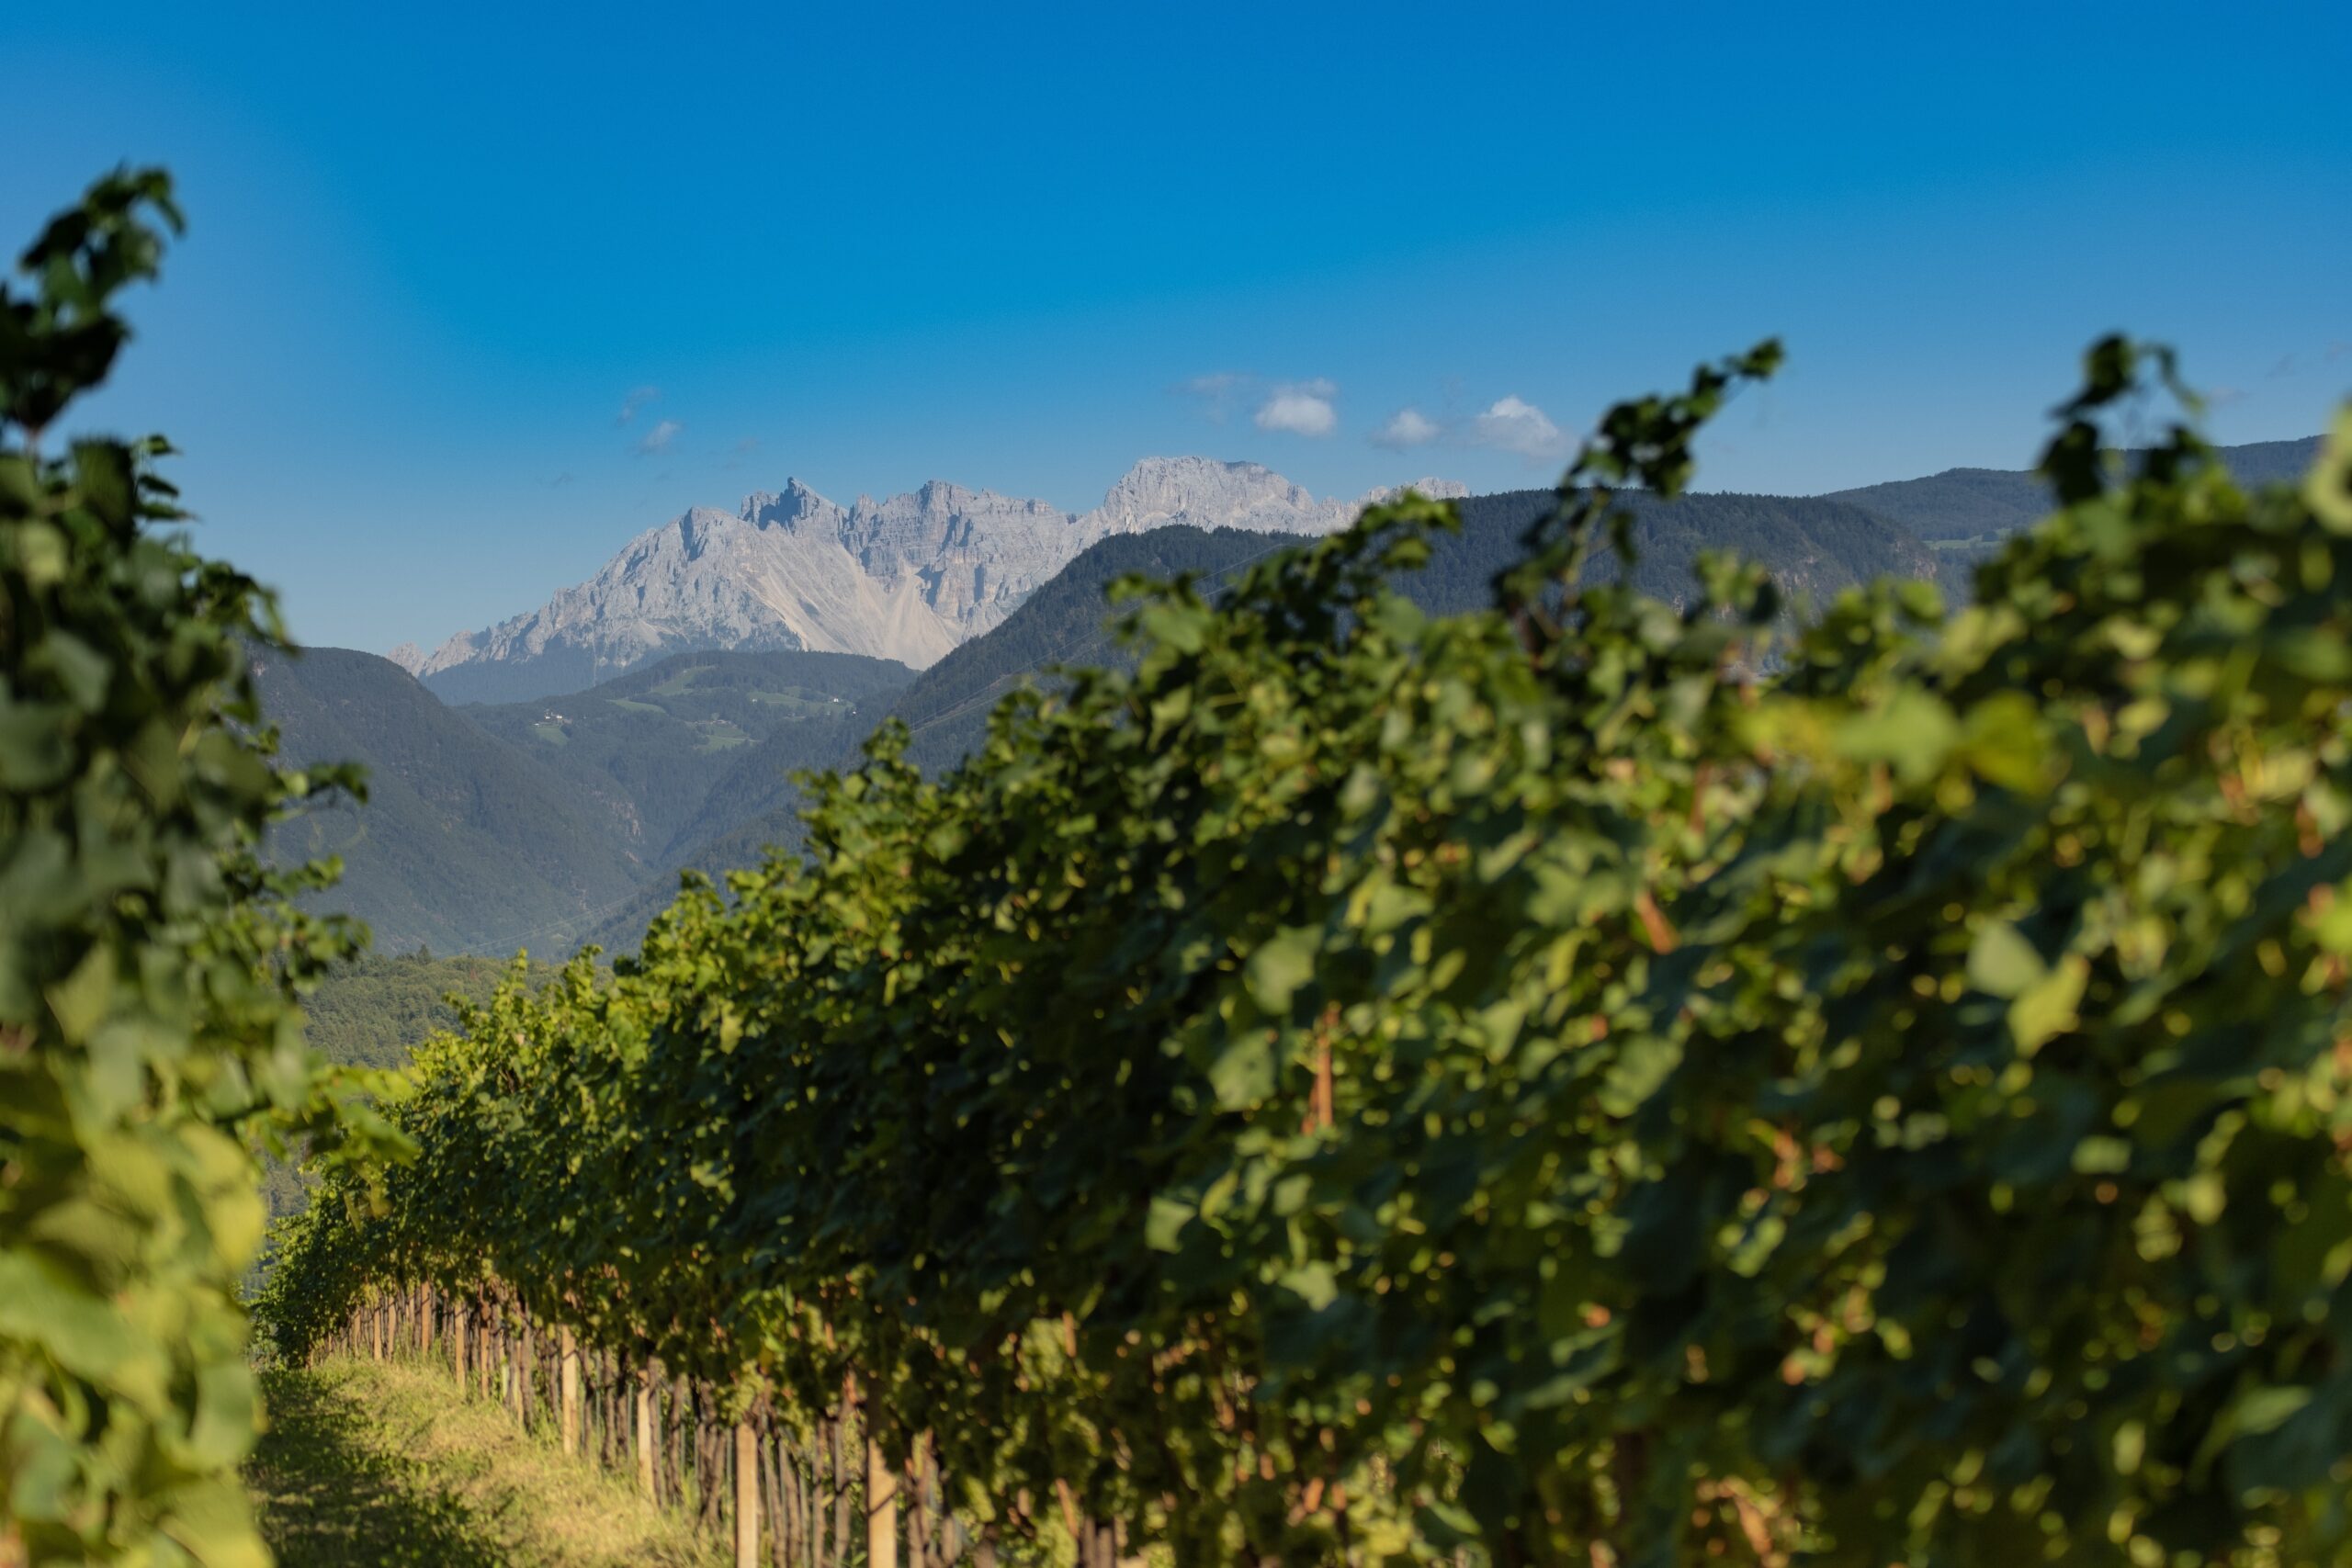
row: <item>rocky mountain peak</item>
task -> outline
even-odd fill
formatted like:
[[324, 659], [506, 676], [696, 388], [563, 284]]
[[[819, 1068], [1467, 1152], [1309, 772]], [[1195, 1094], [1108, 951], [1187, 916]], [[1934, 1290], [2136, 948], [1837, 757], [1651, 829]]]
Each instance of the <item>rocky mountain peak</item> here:
[[[1142, 459], [1110, 489], [1101, 507], [1072, 515], [1046, 503], [933, 479], [910, 493], [836, 504], [795, 477], [779, 491], [752, 491], [733, 513], [697, 506], [632, 541], [591, 581], [560, 592], [541, 609], [447, 641], [430, 654], [401, 649], [413, 672], [453, 700], [515, 700], [582, 687], [662, 654], [697, 648], [778, 648], [869, 654], [924, 668], [960, 643], [989, 630], [1076, 556], [1102, 537], [1177, 524], [1295, 535], [1329, 533], [1351, 523], [1365, 500], [1322, 499], [1259, 464], [1185, 457]], [[1459, 487], [1421, 480], [1427, 493], [1461, 493]]]
[[738, 512], [741, 518], [759, 527], [799, 528], [812, 525], [838, 531], [845, 515], [842, 507], [820, 494], [797, 478], [789, 478], [781, 492], [756, 491], [746, 497]]
[[1099, 513], [1107, 533], [1132, 533], [1175, 523], [1207, 527], [1231, 526], [1256, 531], [1310, 534], [1336, 531], [1353, 520], [1365, 500], [1318, 499], [1305, 488], [1257, 463], [1222, 461], [1194, 457], [1152, 457], [1137, 462], [1107, 493]]

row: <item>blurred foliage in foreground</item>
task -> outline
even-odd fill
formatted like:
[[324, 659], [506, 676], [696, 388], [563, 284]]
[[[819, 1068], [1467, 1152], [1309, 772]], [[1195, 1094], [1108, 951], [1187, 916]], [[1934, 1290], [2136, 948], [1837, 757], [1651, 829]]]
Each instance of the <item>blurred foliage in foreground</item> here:
[[22, 286], [0, 285], [0, 1562], [263, 1562], [233, 1469], [254, 1436], [255, 1400], [236, 1283], [263, 1240], [254, 1142], [300, 1135], [329, 1170], [377, 1145], [382, 1125], [355, 1100], [367, 1082], [331, 1079], [303, 1042], [295, 998], [363, 933], [293, 912], [289, 899], [331, 879], [330, 868], [269, 874], [254, 852], [266, 820], [286, 807], [352, 781], [332, 772], [277, 772], [253, 702], [245, 649], [281, 638], [275, 604], [254, 582], [155, 527], [184, 517], [153, 466], [165, 444], [80, 438], [49, 457], [40, 438], [74, 399], [102, 380], [129, 333], [111, 304], [125, 285], [153, 276], [176, 212], [164, 175], [110, 175], [48, 227], [19, 262]]

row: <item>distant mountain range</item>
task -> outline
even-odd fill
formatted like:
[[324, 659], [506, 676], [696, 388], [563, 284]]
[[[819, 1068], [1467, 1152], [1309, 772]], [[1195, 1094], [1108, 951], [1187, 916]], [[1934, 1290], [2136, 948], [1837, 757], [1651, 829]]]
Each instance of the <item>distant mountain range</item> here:
[[[1091, 511], [1069, 514], [1046, 504], [933, 480], [914, 492], [841, 506], [792, 479], [782, 492], [751, 494], [734, 513], [697, 507], [629, 542], [593, 580], [560, 592], [540, 609], [448, 640], [429, 653], [405, 644], [390, 656], [450, 702], [528, 700], [606, 681], [667, 653], [704, 648], [796, 649], [864, 654], [922, 668], [1002, 621], [1026, 596], [1096, 541], [1171, 525], [1238, 527], [1263, 533], [1311, 535], [1336, 531], [1388, 489], [1352, 501], [1323, 500], [1257, 464], [1155, 457], [1137, 463]], [[1461, 496], [1461, 485], [1422, 479], [1424, 493]]]
[[[794, 769], [846, 766], [886, 714], [910, 727], [912, 760], [930, 772], [947, 768], [979, 743], [995, 704], [1020, 686], [1051, 684], [1055, 666], [1114, 662], [1126, 656], [1106, 628], [1104, 589], [1121, 575], [1194, 573], [1217, 585], [1251, 562], [1351, 519], [1361, 503], [1320, 502], [1264, 468], [1180, 459], [1140, 464], [1095, 512], [1071, 517], [946, 486], [842, 510], [799, 488], [749, 502], [740, 516], [695, 512], [638, 540], [598, 577], [536, 615], [445, 647], [422, 683], [387, 659], [337, 649], [262, 660], [263, 701], [294, 761], [358, 760], [372, 771], [372, 804], [311, 811], [277, 829], [278, 854], [342, 854], [345, 883], [323, 903], [368, 919], [382, 949], [562, 956], [584, 941], [627, 950], [673, 893], [681, 868], [719, 874], [800, 839]], [[1668, 503], [1634, 498], [1636, 580], [1648, 592], [1679, 600], [1700, 552], [1733, 549], [1772, 569], [1801, 613], [1852, 583], [1886, 575], [1930, 578], [1963, 594], [1973, 558], [2049, 509], [2032, 474], [1964, 469], [1814, 499], [1702, 493]], [[1397, 585], [1433, 614], [1480, 606], [1553, 492], [1530, 491], [1461, 499], [1462, 528]], [[866, 622], [852, 603], [831, 620], [786, 618], [773, 604], [807, 606], [821, 597], [781, 572], [804, 556], [837, 568], [842, 554], [878, 600], [929, 615]], [[2226, 449], [2224, 458], [2249, 483], [2300, 478], [2317, 449], [2307, 440]], [[776, 645], [806, 635], [881, 643], [910, 625], [922, 631], [906, 659]], [[437, 697], [531, 690], [568, 671], [575, 682], [561, 694], [447, 705]], [[1227, 515], [1247, 525], [1203, 526], [1182, 519]]]
[[[2037, 522], [2049, 512], [2052, 502], [2047, 483], [2035, 472], [1957, 468], [1926, 478], [1885, 483], [1838, 492], [1826, 498], [1847, 502], [1901, 525], [1927, 541], [1939, 544], [1989, 543]], [[2247, 486], [2300, 480], [2319, 457], [2320, 438], [2316, 437], [2244, 445], [2222, 449], [2222, 457], [2235, 479]], [[2131, 454], [2119, 454], [2118, 461], [2130, 462]]]

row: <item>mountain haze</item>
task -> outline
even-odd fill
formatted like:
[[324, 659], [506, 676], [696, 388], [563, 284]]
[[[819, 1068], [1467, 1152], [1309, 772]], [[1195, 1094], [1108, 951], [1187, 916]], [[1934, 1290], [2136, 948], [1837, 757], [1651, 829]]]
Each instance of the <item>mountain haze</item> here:
[[[560, 591], [540, 609], [448, 640], [427, 655], [406, 644], [395, 655], [434, 691], [451, 701], [525, 701], [603, 682], [663, 654], [706, 648], [831, 651], [888, 659], [920, 670], [994, 626], [1079, 553], [1102, 538], [1180, 524], [1296, 535], [1334, 532], [1388, 489], [1353, 501], [1322, 500], [1260, 465], [1178, 457], [1140, 461], [1091, 511], [1069, 514], [1046, 504], [933, 480], [914, 492], [841, 506], [794, 479], [781, 491], [751, 494], [733, 513], [698, 506], [633, 540], [589, 581]], [[1425, 491], [1459, 496], [1463, 487], [1422, 479]]]

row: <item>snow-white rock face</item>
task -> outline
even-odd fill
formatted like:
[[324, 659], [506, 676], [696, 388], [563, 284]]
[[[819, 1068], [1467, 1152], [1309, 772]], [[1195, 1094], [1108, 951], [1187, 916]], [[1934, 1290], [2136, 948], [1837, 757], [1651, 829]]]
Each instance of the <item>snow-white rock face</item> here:
[[[1144, 459], [1114, 485], [1101, 506], [1081, 513], [939, 481], [878, 502], [862, 497], [846, 509], [792, 479], [782, 492], [751, 494], [735, 513], [697, 507], [633, 540], [590, 581], [561, 591], [539, 610], [449, 639], [427, 656], [407, 644], [390, 656], [449, 700], [517, 700], [583, 688], [660, 655], [698, 648], [782, 649], [870, 654], [922, 668], [996, 625], [1085, 548], [1105, 536], [1178, 524], [1299, 535], [1329, 534], [1350, 524], [1364, 506], [1396, 493], [1383, 488], [1355, 501], [1322, 500], [1260, 465], [1183, 457]], [[1453, 482], [1423, 479], [1412, 487], [1435, 497], [1467, 493]]]

